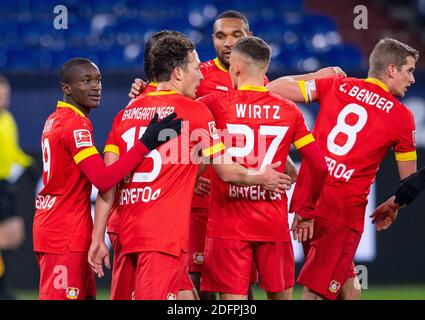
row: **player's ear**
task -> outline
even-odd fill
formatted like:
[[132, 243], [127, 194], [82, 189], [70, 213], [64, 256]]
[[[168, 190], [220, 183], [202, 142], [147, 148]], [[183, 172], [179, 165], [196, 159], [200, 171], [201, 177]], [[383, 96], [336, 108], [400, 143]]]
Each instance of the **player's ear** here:
[[181, 81], [183, 77], [183, 69], [179, 67], [176, 67], [173, 71], [174, 77], [179, 81]]
[[387, 67], [387, 73], [389, 77], [390, 78], [394, 78], [396, 76], [396, 72], [398, 71], [397, 67], [393, 64], [389, 64]]
[[71, 87], [68, 83], [64, 83], [62, 82], [61, 84], [62, 90], [64, 93], [64, 94], [68, 96], [71, 95], [72, 92]]

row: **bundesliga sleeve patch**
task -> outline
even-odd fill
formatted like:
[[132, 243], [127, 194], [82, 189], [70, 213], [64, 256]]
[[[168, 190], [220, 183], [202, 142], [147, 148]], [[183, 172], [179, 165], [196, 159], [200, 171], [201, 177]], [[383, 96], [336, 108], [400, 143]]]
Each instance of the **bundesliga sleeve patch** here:
[[218, 140], [219, 138], [219, 137], [216, 126], [215, 121], [210, 121], [212, 122], [208, 122], [209, 131], [211, 136], [214, 140]]
[[76, 147], [77, 148], [84, 147], [88, 147], [93, 146], [93, 144], [91, 134], [89, 130], [85, 129], [81, 129], [77, 130], [74, 130], [74, 136]]

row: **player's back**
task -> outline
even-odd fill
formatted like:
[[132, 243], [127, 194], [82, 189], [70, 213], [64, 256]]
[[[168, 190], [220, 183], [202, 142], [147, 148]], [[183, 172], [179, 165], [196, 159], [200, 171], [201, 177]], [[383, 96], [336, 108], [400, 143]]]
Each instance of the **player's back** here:
[[[276, 170], [283, 172], [290, 147], [292, 143], [309, 134], [301, 113], [293, 102], [282, 98], [267, 91], [266, 87], [244, 86], [240, 89], [227, 93], [215, 93], [199, 99], [209, 107], [216, 121], [217, 128], [222, 131], [222, 136], [229, 155], [233, 156], [235, 161], [248, 168], [260, 169], [274, 162], [281, 161], [282, 166]], [[260, 186], [242, 187], [224, 183], [216, 175], [213, 182], [211, 207], [209, 221], [209, 236], [265, 241], [289, 241], [289, 234], [287, 218], [287, 196], [267, 191]]]
[[129, 177], [121, 184], [119, 208], [120, 214], [120, 232], [124, 253], [150, 250], [166, 252], [172, 254], [179, 254], [179, 250], [187, 247], [190, 207], [198, 166], [192, 159], [197, 135], [202, 139], [201, 145], [205, 146], [210, 143], [208, 128], [209, 123], [213, 122], [211, 114], [203, 104], [171, 91], [156, 91], [148, 94], [145, 98], [139, 99], [130, 104], [123, 112], [119, 125], [115, 128], [120, 154], [125, 153], [143, 133], [156, 112], [162, 118], [176, 111], [177, 116], [184, 119], [182, 132], [181, 136], [168, 142], [156, 150], [151, 151]]
[[43, 182], [44, 186], [37, 196], [36, 201], [36, 211], [34, 221], [34, 228], [35, 232], [34, 243], [35, 251], [39, 251], [55, 253], [63, 253], [67, 247], [73, 250], [87, 250], [90, 239], [92, 223], [90, 213], [90, 196], [92, 185], [78, 167], [76, 163], [94, 149], [93, 142], [91, 137], [92, 127], [90, 120], [83, 115], [81, 111], [67, 104], [59, 102], [57, 110], [49, 116], [45, 124], [41, 139], [43, 163]]
[[[320, 109], [313, 133], [321, 148], [324, 153], [329, 169], [329, 176], [318, 205], [318, 210], [322, 216], [329, 216], [337, 212], [348, 211], [345, 218], [335, 217], [338, 221], [343, 222], [359, 230], [363, 228], [363, 217], [369, 191], [381, 162], [390, 148], [394, 148], [397, 160], [414, 160], [416, 156], [414, 144], [414, 123], [412, 113], [391, 94], [383, 83], [375, 79], [363, 79], [334, 77], [315, 81], [316, 87], [320, 102]], [[353, 208], [363, 212], [362, 214], [352, 212]]]

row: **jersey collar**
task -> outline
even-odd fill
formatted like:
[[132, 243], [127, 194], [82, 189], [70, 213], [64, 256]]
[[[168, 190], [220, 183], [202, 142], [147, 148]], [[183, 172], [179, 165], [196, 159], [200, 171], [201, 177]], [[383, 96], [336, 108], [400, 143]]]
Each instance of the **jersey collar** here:
[[217, 68], [224, 72], [228, 73], [228, 71], [220, 62], [217, 56], [213, 61]]
[[154, 91], [147, 94], [149, 96], [160, 96], [167, 95], [178, 94], [176, 91], [172, 90], [160, 90], [158, 91]]
[[245, 84], [246, 85], [242, 85], [238, 90], [243, 91], [251, 91], [264, 92], [268, 92], [268, 89], [266, 87], [262, 86], [249, 85]]
[[367, 82], [372, 83], [379, 86], [380, 87], [387, 92], [389, 92], [389, 89], [388, 88], [383, 82], [376, 78], [369, 77], [364, 80]]
[[71, 109], [78, 114], [83, 117], [86, 118], [86, 115], [80, 110], [76, 107], [70, 104], [63, 101], [58, 101], [57, 106], [57, 108], [67, 108]]
[[149, 81], [148, 86], [157, 87], [158, 85], [158, 83], [156, 82], [150, 82]]

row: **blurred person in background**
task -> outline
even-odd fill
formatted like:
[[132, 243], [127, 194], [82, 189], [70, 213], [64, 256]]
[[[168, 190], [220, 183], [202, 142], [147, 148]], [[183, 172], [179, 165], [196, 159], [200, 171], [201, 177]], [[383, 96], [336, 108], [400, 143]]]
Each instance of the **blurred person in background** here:
[[0, 75], [0, 176], [0, 299], [13, 299], [14, 297], [7, 287], [5, 281], [5, 274], [7, 270], [4, 259], [5, 251], [12, 251], [18, 249], [24, 240], [25, 234], [23, 218], [18, 213], [16, 207], [16, 182], [23, 173], [25, 169], [32, 167], [34, 163], [33, 159], [22, 151], [19, 145], [18, 131], [16, 123], [13, 116], [8, 110], [9, 109], [11, 88], [9, 82], [6, 77]]

